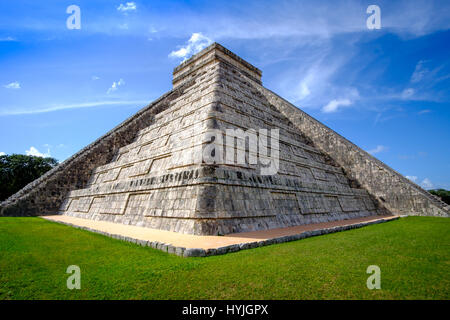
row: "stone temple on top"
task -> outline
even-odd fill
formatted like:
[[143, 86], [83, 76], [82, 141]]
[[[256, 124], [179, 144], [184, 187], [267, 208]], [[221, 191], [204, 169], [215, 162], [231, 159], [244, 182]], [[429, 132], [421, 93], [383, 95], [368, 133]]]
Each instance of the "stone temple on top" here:
[[[0, 215], [21, 216], [57, 214], [198, 235], [220, 235], [363, 217], [397, 214], [406, 215], [449, 216], [449, 206], [439, 200], [386, 165], [262, 85], [260, 70], [215, 42], [175, 68], [173, 72], [173, 89], [71, 157], [0, 204]], [[265, 158], [260, 152], [266, 146], [267, 160], [276, 155], [277, 169], [269, 174], [263, 172], [264, 163], [251, 161], [252, 156]], [[226, 157], [231, 155], [229, 150], [246, 155], [243, 162], [212, 161], [197, 157], [203, 154]], [[246, 133], [243, 143], [225, 137], [226, 130]], [[257, 148], [252, 149], [250, 135], [257, 133]], [[224, 137], [212, 136], [211, 132], [222, 132]]]

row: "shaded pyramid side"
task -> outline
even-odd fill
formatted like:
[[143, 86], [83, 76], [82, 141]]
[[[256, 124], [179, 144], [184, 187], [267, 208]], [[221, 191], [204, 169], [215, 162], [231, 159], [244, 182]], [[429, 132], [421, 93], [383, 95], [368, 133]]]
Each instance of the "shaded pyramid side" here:
[[435, 216], [450, 217], [450, 206], [391, 168], [387, 165], [312, 117], [271, 91], [254, 82], [253, 84], [260, 94], [264, 96], [267, 101], [289, 119], [293, 125], [306, 135], [314, 144], [320, 150], [331, 158], [342, 167], [348, 177], [366, 190], [378, 202], [379, 206], [383, 207], [393, 214], [402, 215]]
[[377, 202], [393, 214], [402, 215], [437, 216], [450, 217], [450, 206], [391, 168], [387, 165], [299, 109], [266, 88], [255, 84], [261, 94], [285, 116], [313, 142], [317, 148], [329, 156], [343, 168], [349, 178], [355, 181], [372, 195]]

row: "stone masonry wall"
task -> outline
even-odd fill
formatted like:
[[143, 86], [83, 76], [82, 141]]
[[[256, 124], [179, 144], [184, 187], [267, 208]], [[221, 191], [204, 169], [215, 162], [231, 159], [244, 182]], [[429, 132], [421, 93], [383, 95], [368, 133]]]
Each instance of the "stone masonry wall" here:
[[448, 217], [450, 212], [450, 206], [435, 198], [426, 191], [346, 139], [271, 91], [255, 83], [260, 92], [298, 128], [311, 139], [316, 146], [343, 167], [347, 175], [360, 183], [369, 193], [377, 198], [383, 206], [395, 214], [434, 216], [441, 216]]
[[[181, 70], [174, 73], [176, 87], [190, 79], [196, 82], [179, 97], [171, 102], [170, 107], [157, 114], [147, 128], [139, 130], [133, 142], [119, 149], [111, 162], [93, 169], [91, 178], [84, 188], [69, 192], [60, 209], [61, 214], [87, 219], [99, 220], [198, 235], [224, 234], [284, 227], [305, 224], [363, 217], [382, 213], [365, 190], [357, 187], [344, 175], [343, 170], [314, 147], [289, 120], [275, 108], [249, 83], [248, 68], [241, 69], [242, 62], [229, 63], [232, 56], [224, 60], [222, 48], [212, 46], [209, 50], [196, 57], [186, 65], [187, 71]], [[224, 133], [226, 129], [261, 129], [279, 129], [279, 167], [276, 174], [264, 177], [259, 173], [260, 163], [202, 163], [193, 160], [199, 154], [204, 154], [204, 148], [210, 148], [209, 130], [214, 129]], [[231, 143], [221, 139], [214, 139], [214, 150], [225, 155], [224, 143]], [[235, 154], [233, 140], [231, 153]], [[245, 147], [239, 146], [240, 150], [245, 152]]]

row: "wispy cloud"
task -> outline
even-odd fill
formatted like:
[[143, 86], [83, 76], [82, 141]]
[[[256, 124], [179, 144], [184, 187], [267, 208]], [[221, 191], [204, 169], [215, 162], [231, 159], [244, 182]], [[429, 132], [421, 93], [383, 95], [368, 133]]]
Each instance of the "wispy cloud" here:
[[405, 177], [415, 183], [418, 183], [422, 188], [427, 189], [433, 189], [434, 185], [432, 182], [429, 178], [425, 178], [420, 182], [419, 183], [419, 178], [416, 176], [407, 176], [409, 175], [405, 176]]
[[416, 114], [420, 115], [428, 113], [432, 112], [431, 111], [430, 109], [425, 109], [420, 111]]
[[128, 2], [125, 4], [120, 4], [117, 8], [117, 10], [125, 13], [129, 12], [134, 11], [137, 9], [136, 3], [134, 2]]
[[367, 151], [368, 153], [373, 155], [376, 154], [389, 150], [388, 149], [387, 147], [382, 145], [379, 145], [375, 148]]
[[403, 99], [407, 99], [411, 98], [414, 94], [415, 90], [412, 88], [407, 88], [403, 90], [401, 94], [401, 98]]
[[122, 79], [119, 79], [119, 81], [114, 81], [111, 87], [107, 90], [107, 94], [111, 94], [109, 93], [116, 91], [119, 87], [124, 85], [125, 83], [126, 82]]
[[124, 105], [135, 105], [133, 104], [139, 105], [146, 104], [150, 101], [144, 100], [132, 100], [130, 101], [104, 101], [90, 102], [74, 104], [58, 105], [54, 106], [35, 109], [21, 110], [19, 109], [13, 110], [15, 109], [4, 110], [6, 111], [0, 111], [0, 116], [18, 115], [35, 114], [51, 112], [63, 110], [85, 108], [89, 108], [105, 106]]
[[96, 81], [94, 80], [98, 80], [101, 78], [97, 76], [93, 76], [92, 75], [91, 80]]
[[418, 152], [415, 154], [403, 154], [396, 156], [401, 160], [413, 160], [415, 159], [427, 157], [427, 153], [425, 152]]
[[403, 90], [399, 97], [403, 100], [424, 101], [430, 101], [441, 102], [446, 99], [447, 90], [443, 90], [444, 86], [440, 83], [450, 78], [449, 68], [448, 70], [449, 65], [446, 63], [438, 65], [431, 60], [419, 60], [415, 66], [410, 78], [409, 87]]
[[339, 57], [335, 57], [332, 62], [325, 63], [328, 54], [327, 45], [322, 43], [319, 50], [315, 47], [312, 49], [303, 49], [310, 54], [304, 64], [299, 66], [298, 70], [293, 71], [283, 76], [283, 82], [285, 82], [286, 90], [289, 94], [290, 98], [295, 101], [300, 102], [304, 105], [310, 102], [317, 102], [317, 97], [323, 97], [323, 92], [326, 91], [330, 83], [330, 79], [340, 68], [344, 62]]
[[433, 184], [429, 178], [425, 178], [421, 183], [421, 186], [425, 189], [431, 189], [433, 188]]
[[353, 102], [348, 99], [341, 99], [337, 100], [336, 99], [332, 100], [326, 105], [322, 108], [322, 112], [325, 113], [330, 113], [337, 112], [340, 107], [346, 107], [351, 105], [352, 103]]
[[[178, 10], [167, 10], [162, 13], [159, 5], [152, 8], [139, 7], [143, 14], [132, 21], [137, 27], [131, 31], [143, 36], [150, 21], [166, 30], [168, 36], [175, 37], [184, 36], [198, 30], [217, 40], [224, 39], [278, 39], [282, 37], [315, 37], [328, 38], [338, 35], [353, 33], [368, 33], [366, 25], [367, 13], [366, 15], [367, 4], [357, 0], [341, 1], [323, 1], [319, 3], [312, 1], [272, 1], [251, 0], [243, 2], [223, 1], [228, 5], [219, 5], [212, 1], [202, 3], [201, 10], [197, 10], [195, 2], [187, 1], [178, 2], [169, 6]], [[422, 36], [440, 30], [445, 30], [450, 27], [448, 7], [431, 0], [400, 0], [396, 1], [385, 1], [381, 4], [382, 22], [382, 30], [408, 37]], [[43, 21], [34, 21], [30, 23], [27, 18], [8, 17], [2, 22], [13, 30], [29, 29], [54, 32], [60, 30], [59, 13]], [[105, 15], [106, 8], [100, 8], [105, 19], [86, 30], [84, 34], [103, 32], [109, 34], [116, 28], [122, 17], [109, 17]], [[138, 10], [138, 5], [134, 1], [121, 3], [114, 9], [123, 14], [129, 14]], [[49, 11], [38, 7], [34, 15], [38, 17]], [[382, 36], [385, 32], [379, 32], [376, 36]]]
[[32, 156], [43, 157], [43, 158], [50, 157], [50, 151], [51, 150], [47, 149], [47, 153], [43, 153], [39, 152], [39, 150], [33, 146], [31, 146], [30, 149], [25, 151], [26, 155]]
[[410, 82], [415, 83], [421, 81], [423, 78], [429, 71], [428, 69], [424, 67], [424, 63], [427, 61], [421, 60], [416, 64], [415, 70], [411, 76]]
[[9, 36], [8, 37], [0, 38], [0, 42], [13, 42], [17, 41], [17, 39]]
[[6, 85], [4, 85], [5, 88], [10, 89], [20, 89], [21, 87], [19, 82], [15, 81], [15, 82], [10, 83]]
[[212, 40], [205, 36], [201, 33], [193, 33], [188, 41], [185, 45], [180, 47], [178, 50], [172, 51], [169, 55], [169, 57], [176, 58], [182, 58], [186, 59], [190, 56], [200, 51], [212, 43]]
[[[368, 16], [366, 12], [367, 6], [359, 1], [301, 2], [287, 1], [267, 3], [259, 6], [259, 1], [249, 1], [250, 5], [245, 5], [234, 11], [234, 15], [228, 11], [224, 10], [229, 15], [225, 20], [211, 13], [209, 21], [197, 14], [192, 13], [197, 20], [198, 24], [204, 25], [203, 30], [216, 39], [231, 37], [245, 39], [273, 39], [283, 37], [315, 37], [328, 38], [338, 35], [360, 32], [369, 32], [366, 26], [366, 20]], [[381, 5], [382, 23], [382, 29], [399, 35], [403, 37], [417, 37], [440, 30], [445, 30], [449, 28], [448, 9], [429, 0], [422, 0], [414, 1], [403, 0], [385, 2]]]
[[[359, 72], [356, 68], [349, 69], [348, 66], [357, 52], [353, 43], [354, 39], [347, 39], [340, 41], [339, 50], [335, 50], [333, 41], [310, 39], [293, 45], [291, 41], [283, 42], [283, 46], [287, 45], [289, 50], [279, 54], [275, 49], [270, 52], [270, 56], [282, 56], [291, 66], [287, 69], [281, 69], [272, 85], [273, 89], [288, 100], [302, 108], [319, 109], [324, 113], [333, 113], [355, 104], [360, 98], [360, 94], [353, 80]], [[268, 51], [273, 50], [269, 47], [268, 49], [262, 48], [261, 50]], [[282, 64], [283, 62], [276, 61], [275, 64]]]

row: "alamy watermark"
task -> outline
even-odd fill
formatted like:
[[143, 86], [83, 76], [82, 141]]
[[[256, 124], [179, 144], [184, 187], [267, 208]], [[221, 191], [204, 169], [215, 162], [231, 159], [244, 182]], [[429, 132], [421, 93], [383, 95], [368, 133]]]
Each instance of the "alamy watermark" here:
[[66, 23], [67, 29], [71, 30], [76, 29], [81, 29], [81, 11], [79, 6], [75, 5], [71, 5], [67, 7], [66, 12], [68, 14], [72, 14], [67, 18]]
[[[369, 30], [381, 29], [381, 8], [377, 5], [369, 5], [366, 10], [366, 13], [371, 15], [366, 19], [366, 25]], [[81, 10], [79, 6], [74, 4], [67, 7], [66, 13], [71, 15], [67, 18], [66, 23], [67, 29], [72, 30], [77, 29], [81, 29]]]
[[367, 18], [366, 23], [366, 25], [369, 30], [377, 29], [381, 29], [381, 11], [379, 6], [377, 5], [369, 5], [367, 8], [366, 13], [368, 14], [372, 14]]
[[75, 265], [71, 265], [67, 267], [66, 273], [71, 274], [68, 278], [66, 282], [67, 288], [70, 290], [77, 289], [81, 289], [81, 271], [79, 266]]
[[241, 129], [225, 129], [224, 131], [217, 129], [208, 129], [205, 133], [205, 139], [202, 144], [193, 147], [192, 159], [195, 164], [209, 164], [252, 167], [259, 170], [259, 174], [264, 175], [273, 175], [277, 173], [279, 169], [279, 129], [260, 129], [257, 131], [254, 129], [249, 129], [245, 131]]
[[366, 270], [367, 275], [368, 274], [372, 274], [368, 278], [366, 282], [367, 288], [370, 290], [377, 289], [381, 289], [381, 271], [379, 266], [375, 265], [370, 265]]

